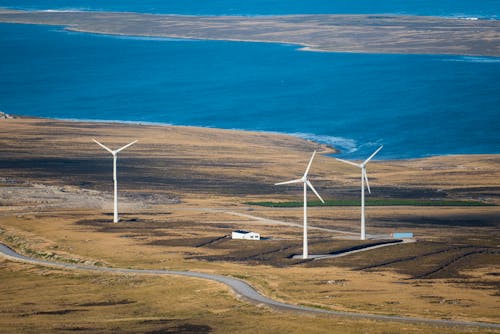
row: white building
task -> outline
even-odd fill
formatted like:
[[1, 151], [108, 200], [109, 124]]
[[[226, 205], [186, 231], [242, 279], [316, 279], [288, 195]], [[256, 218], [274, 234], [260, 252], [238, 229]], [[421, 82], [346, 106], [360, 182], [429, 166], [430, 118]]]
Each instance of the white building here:
[[260, 240], [260, 235], [259, 233], [242, 230], [237, 230], [232, 232], [232, 239], [236, 239], [255, 240]]

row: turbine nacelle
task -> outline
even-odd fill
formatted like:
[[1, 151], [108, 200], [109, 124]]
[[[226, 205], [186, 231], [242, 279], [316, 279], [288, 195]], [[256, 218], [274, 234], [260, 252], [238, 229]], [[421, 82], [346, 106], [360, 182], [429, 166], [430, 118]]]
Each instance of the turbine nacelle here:
[[360, 164], [345, 160], [338, 158], [335, 159], [339, 161], [350, 165], [355, 166], [361, 169], [362, 171], [362, 177], [366, 183], [366, 186], [369, 194], [371, 194], [371, 190], [370, 188], [366, 170], [366, 166], [371, 159], [383, 148], [383, 144], [365, 160]]
[[117, 154], [121, 151], [129, 147], [137, 142], [139, 140], [136, 140], [118, 149], [114, 150], [112, 150], [106, 146], [94, 139], [93, 140], [93, 141], [110, 153], [113, 155], [113, 170], [114, 192], [114, 215], [113, 222], [116, 223], [119, 221], [118, 214], [118, 210], [117, 179], [117, 174], [116, 170], [117, 160]]
[[319, 198], [322, 203], [325, 203], [308, 178], [308, 174], [312, 164], [312, 162], [315, 156], [316, 152], [315, 150], [308, 164], [305, 172], [302, 178], [283, 182], [277, 183], [274, 184], [277, 185], [282, 185], [298, 183], [302, 183], [304, 184], [312, 190], [315, 195]]
[[298, 183], [303, 183], [303, 198], [304, 214], [303, 237], [303, 259], [307, 259], [308, 255], [307, 220], [307, 188], [311, 189], [314, 193], [321, 201], [323, 203], [325, 203], [319, 194], [309, 180], [307, 176], [316, 153], [315, 150], [308, 164], [305, 172], [303, 176], [299, 179], [298, 179], [277, 183], [274, 185], [282, 185]]
[[92, 139], [93, 141], [103, 148], [109, 152], [114, 156], [116, 156], [120, 151], [124, 150], [124, 149], [129, 147], [139, 141], [137, 140], [136, 140], [118, 149], [114, 150], [112, 150], [95, 139]]
[[366, 168], [367, 163], [384, 147], [381, 146], [364, 161], [360, 164], [345, 160], [337, 158], [335, 159], [344, 163], [355, 166], [361, 169], [361, 240], [366, 240], [365, 227], [365, 192], [364, 194], [365, 186], [366, 181], [366, 188], [371, 195], [371, 192], [367, 175]]

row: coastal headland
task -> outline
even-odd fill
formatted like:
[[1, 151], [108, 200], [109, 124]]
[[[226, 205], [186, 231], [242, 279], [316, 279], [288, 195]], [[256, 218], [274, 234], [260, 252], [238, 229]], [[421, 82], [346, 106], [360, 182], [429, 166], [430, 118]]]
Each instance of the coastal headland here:
[[63, 26], [66, 30], [101, 34], [191, 39], [289, 43], [303, 46], [304, 50], [319, 51], [369, 53], [432, 54], [473, 55], [480, 56], [500, 56], [500, 20], [478, 20], [417, 16], [381, 15], [298, 15], [276, 16], [190, 16], [141, 14], [137, 13], [69, 11], [27, 11], [0, 9], [0, 22], [9, 23], [35, 24]]
[[[265, 296], [285, 303], [319, 309], [372, 314], [493, 323], [498, 325], [499, 277], [500, 155], [439, 156], [412, 160], [373, 161], [369, 168], [372, 196], [382, 201], [367, 208], [367, 231], [378, 240], [359, 241], [359, 206], [310, 207], [310, 254], [326, 254], [387, 238], [394, 231], [414, 232], [417, 241], [329, 259], [308, 262], [292, 257], [302, 251], [301, 207], [269, 207], [248, 204], [257, 201], [298, 201], [301, 195], [301, 187], [274, 187], [273, 183], [297, 177], [304, 168], [313, 150], [319, 150], [310, 174], [319, 193], [327, 200], [359, 199], [359, 171], [330, 157], [336, 149], [288, 135], [191, 127], [73, 121], [20, 117], [0, 120], [0, 240], [25, 256], [53, 261], [116, 268], [195, 271], [232, 277], [245, 281]], [[482, 333], [485, 328], [441, 327], [426, 323], [404, 323], [291, 313], [256, 305], [233, 294], [230, 289], [219, 283], [194, 278], [162, 277], [76, 272], [1, 259], [0, 263], [2, 287], [0, 295], [0, 328], [7, 332], [140, 332], [255, 333], [256, 323], [262, 333], [290, 332], [405, 333]], [[93, 142], [93, 137], [114, 149], [137, 138], [139, 142], [120, 154], [118, 168], [121, 222], [112, 224], [112, 157]], [[227, 237], [235, 228], [257, 231], [267, 240], [245, 242]], [[391, 199], [406, 199], [403, 205], [387, 206]]]

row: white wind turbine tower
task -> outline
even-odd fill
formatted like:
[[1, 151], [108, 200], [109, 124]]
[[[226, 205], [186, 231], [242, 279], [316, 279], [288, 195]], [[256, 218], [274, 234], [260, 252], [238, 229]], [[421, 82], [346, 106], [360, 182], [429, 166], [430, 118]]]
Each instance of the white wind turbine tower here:
[[366, 240], [365, 225], [365, 188], [364, 183], [366, 180], [366, 186], [369, 193], [371, 194], [370, 188], [366, 171], [366, 166], [369, 161], [383, 148], [383, 144], [369, 157], [365, 161], [360, 164], [355, 163], [350, 161], [347, 161], [342, 159], [336, 158], [336, 160], [361, 168], [361, 235], [360, 240]]
[[99, 142], [97, 140], [93, 139], [93, 141], [113, 155], [113, 169], [114, 191], [114, 215], [113, 222], [116, 223], [119, 221], [118, 214], [118, 201], [117, 188], [118, 190], [117, 181], [117, 171], [116, 173], [117, 167], [117, 154], [121, 151], [136, 143], [139, 140], [136, 140], [116, 150], [112, 150]]
[[308, 248], [307, 225], [307, 187], [309, 187], [320, 200], [323, 204], [324, 201], [313, 186], [309, 180], [307, 176], [311, 166], [313, 160], [316, 153], [315, 150], [309, 162], [305, 172], [302, 178], [284, 182], [274, 184], [276, 185], [280, 185], [298, 183], [303, 183], [303, 189], [304, 205], [303, 203], [304, 211], [304, 215], [303, 238], [303, 259], [308, 259]]

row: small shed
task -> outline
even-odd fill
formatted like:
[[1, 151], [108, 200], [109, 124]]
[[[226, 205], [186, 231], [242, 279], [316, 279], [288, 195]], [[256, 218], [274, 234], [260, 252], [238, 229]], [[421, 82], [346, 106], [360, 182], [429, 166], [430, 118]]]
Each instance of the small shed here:
[[248, 231], [242, 230], [237, 230], [232, 232], [232, 239], [236, 239], [253, 240], [260, 240], [260, 234], [255, 232]]
[[393, 239], [412, 239], [413, 237], [413, 233], [411, 232], [395, 232], [390, 234]]

